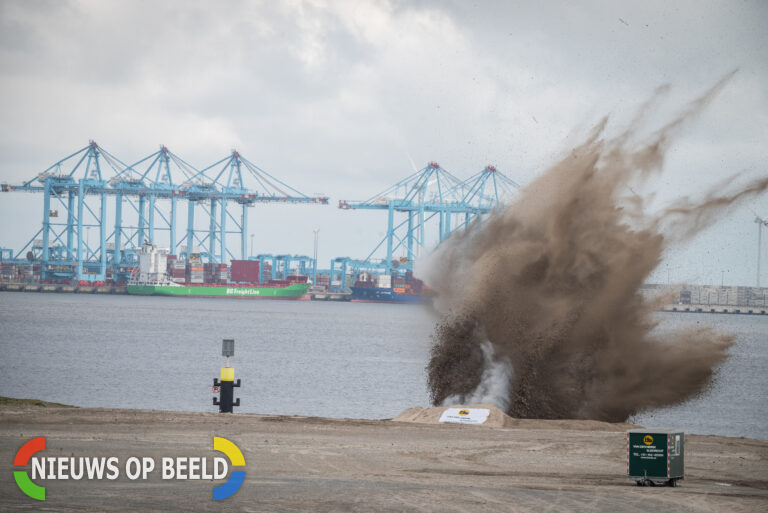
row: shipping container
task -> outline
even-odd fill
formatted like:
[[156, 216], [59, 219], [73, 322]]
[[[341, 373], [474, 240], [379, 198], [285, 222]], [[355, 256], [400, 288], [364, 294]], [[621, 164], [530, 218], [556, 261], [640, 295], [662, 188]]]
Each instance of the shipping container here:
[[230, 268], [231, 282], [240, 282], [259, 283], [259, 278], [260, 262], [256, 260], [232, 260]]

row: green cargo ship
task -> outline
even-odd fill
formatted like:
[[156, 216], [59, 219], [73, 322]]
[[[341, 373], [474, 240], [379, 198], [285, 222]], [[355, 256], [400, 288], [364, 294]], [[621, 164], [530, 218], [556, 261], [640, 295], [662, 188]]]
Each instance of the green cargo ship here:
[[309, 283], [294, 283], [284, 286], [265, 286], [249, 285], [245, 286], [232, 284], [224, 285], [194, 285], [160, 284], [156, 285], [144, 284], [130, 284], [126, 288], [128, 294], [145, 295], [212, 297], [257, 298], [282, 299], [300, 299], [306, 296], [309, 287]]
[[145, 242], [138, 253], [139, 259], [139, 264], [134, 270], [126, 288], [127, 294], [142, 295], [195, 297], [219, 297], [285, 299], [295, 300], [303, 298], [308, 299], [307, 293], [309, 286], [306, 276], [292, 276], [285, 280], [269, 280], [266, 284], [248, 283], [192, 283], [188, 282], [178, 283], [169, 279], [167, 265], [167, 250], [159, 250], [149, 242]]

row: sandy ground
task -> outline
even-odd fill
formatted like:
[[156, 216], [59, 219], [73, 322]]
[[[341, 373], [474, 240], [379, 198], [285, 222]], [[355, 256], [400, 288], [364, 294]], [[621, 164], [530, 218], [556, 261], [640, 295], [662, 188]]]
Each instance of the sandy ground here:
[[[686, 479], [676, 488], [640, 488], [626, 478], [625, 425], [586, 422], [514, 420], [504, 428], [387, 421], [369, 421], [238, 414], [182, 413], [139, 410], [83, 409], [0, 404], [0, 484], [0, 511], [235, 511], [306, 512], [343, 511], [380, 512], [399, 511], [472, 512], [503, 511], [768, 511], [768, 442], [749, 439], [691, 435], [686, 438]], [[213, 450], [213, 435], [228, 438], [242, 449], [246, 462], [246, 482], [234, 496], [214, 503], [212, 481], [161, 480], [158, 468], [147, 481], [130, 481], [123, 475], [115, 481], [35, 481], [47, 487], [45, 503], [27, 498], [14, 484], [12, 458], [27, 438], [46, 436], [45, 456], [118, 456], [122, 467], [130, 456], [153, 456], [159, 464], [162, 456], [222, 456]]]

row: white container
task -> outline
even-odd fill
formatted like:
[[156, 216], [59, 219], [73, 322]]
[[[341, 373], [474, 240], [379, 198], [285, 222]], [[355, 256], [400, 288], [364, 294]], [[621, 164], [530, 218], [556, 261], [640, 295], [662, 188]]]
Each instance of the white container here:
[[376, 284], [378, 288], [391, 288], [391, 276], [389, 275], [377, 275], [376, 278]]

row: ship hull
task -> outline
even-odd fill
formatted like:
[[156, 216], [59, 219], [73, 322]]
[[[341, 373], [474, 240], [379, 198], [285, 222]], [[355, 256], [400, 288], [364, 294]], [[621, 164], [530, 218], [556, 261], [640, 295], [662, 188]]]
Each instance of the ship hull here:
[[387, 303], [410, 304], [421, 304], [425, 302], [424, 296], [410, 295], [404, 295], [396, 294], [393, 289], [389, 288], [367, 287], [352, 287], [352, 302], [366, 302]]
[[296, 283], [283, 287], [256, 287], [230, 286], [206, 286], [184, 285], [177, 286], [159, 285], [126, 285], [127, 294], [191, 297], [222, 297], [256, 299], [279, 299], [298, 300], [306, 296], [309, 284], [303, 283]]

